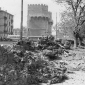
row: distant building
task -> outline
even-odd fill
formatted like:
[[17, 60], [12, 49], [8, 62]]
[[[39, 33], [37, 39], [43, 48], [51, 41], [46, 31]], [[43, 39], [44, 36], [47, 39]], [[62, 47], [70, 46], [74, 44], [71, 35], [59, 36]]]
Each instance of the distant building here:
[[35, 4], [30, 4], [29, 6], [28, 4], [28, 9], [27, 22], [28, 33], [28, 37], [35, 37], [44, 36], [51, 35], [51, 28], [53, 23], [52, 18], [52, 13], [48, 11], [48, 6], [46, 5], [40, 4], [42, 5], [38, 4], [33, 5]]
[[9, 13], [6, 11], [0, 9], [0, 38], [3, 37], [1, 38], [6, 38], [8, 34], [9, 35], [13, 34], [13, 15]]
[[18, 28], [14, 29], [13, 30], [13, 35], [20, 35], [20, 29]]
[[[18, 28], [14, 29], [13, 30], [13, 35], [20, 35], [20, 29]], [[27, 28], [23, 27], [23, 36], [26, 36], [27, 38]]]

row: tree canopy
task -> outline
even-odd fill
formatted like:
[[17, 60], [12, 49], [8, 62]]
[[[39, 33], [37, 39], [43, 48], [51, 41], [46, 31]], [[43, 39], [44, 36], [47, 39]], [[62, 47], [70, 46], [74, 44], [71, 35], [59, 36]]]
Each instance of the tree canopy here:
[[72, 10], [74, 19], [75, 19], [76, 26], [75, 27], [75, 31], [78, 30], [78, 26], [82, 25], [85, 21], [84, 19], [81, 19], [84, 17], [85, 5], [85, 0], [54, 0], [58, 3], [65, 3], [70, 6], [70, 10]]

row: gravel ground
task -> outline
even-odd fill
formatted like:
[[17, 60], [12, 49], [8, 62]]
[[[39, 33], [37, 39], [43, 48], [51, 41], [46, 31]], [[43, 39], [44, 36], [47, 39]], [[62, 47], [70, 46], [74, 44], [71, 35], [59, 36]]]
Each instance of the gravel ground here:
[[[85, 49], [78, 49], [74, 50], [70, 50], [69, 53], [71, 55], [65, 54], [68, 56], [61, 56], [62, 58], [61, 62], [62, 61], [68, 64], [66, 66], [68, 70], [67, 74], [68, 78], [68, 80], [65, 80], [65, 81], [61, 83], [53, 84], [51, 85], [85, 85], [85, 53]], [[41, 84], [44, 85], [48, 85], [46, 84]], [[84, 70], [82, 70], [83, 68]], [[69, 72], [71, 73], [68, 73]]]
[[76, 71], [72, 74], [68, 74], [69, 79], [62, 83], [54, 84], [52, 85], [85, 85], [85, 72], [80, 71]]
[[[67, 63], [68, 65], [67, 64], [67, 69], [72, 72], [74, 73], [67, 73], [67, 74], [69, 78], [69, 79], [61, 83], [55, 84], [52, 85], [85, 85], [85, 53], [85, 49], [75, 49], [77, 50], [73, 50], [69, 51], [70, 55], [70, 56], [65, 57], [61, 60]], [[82, 70], [83, 68], [84, 70]], [[76, 54], [76, 55], [75, 56], [75, 54]], [[74, 70], [74, 68], [75, 68], [75, 69]]]
[[[63, 83], [51, 84], [54, 85], [85, 85], [85, 72], [79, 71], [75, 71], [74, 73], [68, 74], [69, 79], [65, 81]], [[46, 84], [41, 84], [44, 85], [48, 85]]]

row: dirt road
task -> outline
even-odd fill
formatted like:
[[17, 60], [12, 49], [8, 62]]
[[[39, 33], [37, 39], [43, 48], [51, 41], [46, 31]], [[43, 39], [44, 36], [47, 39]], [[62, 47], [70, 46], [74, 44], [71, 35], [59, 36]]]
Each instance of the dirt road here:
[[73, 72], [75, 73], [69, 74], [68, 75], [69, 79], [62, 83], [54, 84], [52, 85], [85, 85], [85, 72], [77, 71]]
[[[73, 73], [71, 73], [67, 74], [69, 78], [69, 79], [61, 83], [55, 84], [52, 85], [85, 85], [85, 69], [84, 71], [85, 65], [85, 49], [76, 49], [78, 50], [70, 51], [70, 53], [74, 53], [77, 55], [73, 56], [75, 55], [71, 56], [65, 57], [66, 58], [62, 60], [69, 62], [68, 63], [68, 66], [67, 66], [69, 70], [72, 70], [70, 71], [74, 70], [71, 68], [75, 68], [76, 71], [73, 71]], [[83, 72], [82, 70], [83, 68]], [[78, 71], [77, 72], [77, 70], [78, 70]]]

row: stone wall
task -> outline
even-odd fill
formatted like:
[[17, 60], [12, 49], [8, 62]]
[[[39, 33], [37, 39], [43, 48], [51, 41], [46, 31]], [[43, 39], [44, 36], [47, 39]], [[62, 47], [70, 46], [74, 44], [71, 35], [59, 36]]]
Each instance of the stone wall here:
[[42, 5], [38, 4], [35, 5], [33, 4], [29, 5], [28, 6], [28, 13], [27, 22], [28, 32], [28, 36], [40, 36], [44, 35], [45, 36], [49, 34], [51, 34], [52, 20], [52, 13], [48, 11], [48, 6], [46, 5], [40, 4]]

